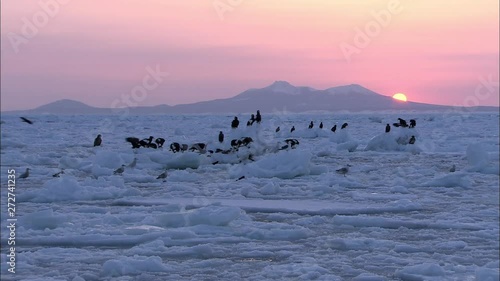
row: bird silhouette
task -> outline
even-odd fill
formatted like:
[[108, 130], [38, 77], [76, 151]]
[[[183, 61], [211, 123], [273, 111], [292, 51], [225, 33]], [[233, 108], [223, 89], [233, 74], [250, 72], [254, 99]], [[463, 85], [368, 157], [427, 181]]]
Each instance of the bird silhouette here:
[[127, 137], [126, 140], [128, 142], [132, 145], [132, 148], [140, 148], [141, 146], [140, 140], [138, 138], [134, 137]]
[[387, 123], [385, 130], [386, 133], [389, 133], [391, 129], [390, 125], [388, 124]]
[[135, 167], [137, 163], [137, 158], [134, 158], [132, 162], [127, 166], [130, 168], [135, 168]]
[[450, 169], [449, 171], [451, 172], [455, 172], [456, 170], [456, 166], [454, 163], [453, 165]]
[[61, 169], [61, 171], [52, 175], [54, 177], [60, 177], [63, 173], [64, 175], [64, 169]]
[[115, 176], [116, 175], [120, 175], [124, 172], [125, 168], [125, 165], [122, 165], [122, 166], [114, 171]]
[[156, 179], [166, 179], [168, 175], [167, 171], [164, 171], [163, 173], [159, 175]]
[[291, 133], [295, 131], [295, 127], [293, 125], [290, 131]]
[[416, 120], [415, 119], [411, 119], [410, 122], [410, 126], [408, 127], [413, 128], [416, 126]]
[[29, 174], [30, 168], [27, 168], [25, 172], [18, 177], [21, 179], [23, 179], [29, 177], [30, 173]]
[[401, 119], [403, 118], [398, 118], [400, 126], [403, 127], [408, 127], [408, 125], [406, 121], [407, 120]]
[[30, 120], [24, 117], [20, 117], [20, 119], [24, 122], [29, 123], [27, 124], [32, 124], [34, 123]]
[[255, 116], [255, 121], [259, 124], [261, 123], [262, 117], [260, 111], [261, 110], [257, 110], [256, 117]]
[[250, 119], [247, 123], [247, 127], [248, 126], [254, 125], [253, 124], [256, 120], [255, 115], [253, 114], [251, 114], [251, 118]]
[[165, 143], [165, 139], [163, 138], [156, 138], [155, 143], [156, 143], [158, 148], [163, 147], [164, 143]]
[[158, 147], [158, 145], [154, 143], [153, 142], [154, 137], [153, 136], [149, 136], [151, 137], [141, 140], [140, 142], [142, 146], [148, 148], [152, 148], [157, 149]]
[[238, 128], [239, 124], [239, 121], [237, 117], [234, 117], [233, 122], [232, 120], [231, 126], [233, 129]]
[[99, 146], [101, 145], [102, 141], [101, 135], [99, 134], [98, 134], [94, 141], [94, 147]]
[[340, 174], [344, 175], [344, 177], [345, 177], [349, 170], [350, 165], [347, 165], [344, 167], [336, 170], [337, 173]]

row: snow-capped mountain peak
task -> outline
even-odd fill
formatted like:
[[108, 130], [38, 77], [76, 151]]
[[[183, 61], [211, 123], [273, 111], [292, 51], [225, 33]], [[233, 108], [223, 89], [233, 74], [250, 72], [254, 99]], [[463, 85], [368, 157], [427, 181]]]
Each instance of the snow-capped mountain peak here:
[[266, 88], [270, 89], [273, 92], [280, 93], [284, 93], [294, 95], [300, 94], [300, 90], [296, 87], [285, 81], [275, 81], [275, 82]]
[[378, 95], [378, 94], [358, 84], [349, 84], [351, 85], [338, 86], [326, 89], [326, 92], [329, 94], [336, 95], [340, 94], [340, 95], [356, 93], [358, 94], [371, 95]]

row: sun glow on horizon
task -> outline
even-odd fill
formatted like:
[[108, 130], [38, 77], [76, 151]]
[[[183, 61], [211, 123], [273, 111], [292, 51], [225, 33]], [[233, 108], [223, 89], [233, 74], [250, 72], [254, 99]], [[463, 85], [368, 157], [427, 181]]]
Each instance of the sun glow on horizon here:
[[406, 102], [407, 100], [407, 98], [405, 94], [401, 93], [397, 93], [393, 95], [392, 98], [400, 101]]

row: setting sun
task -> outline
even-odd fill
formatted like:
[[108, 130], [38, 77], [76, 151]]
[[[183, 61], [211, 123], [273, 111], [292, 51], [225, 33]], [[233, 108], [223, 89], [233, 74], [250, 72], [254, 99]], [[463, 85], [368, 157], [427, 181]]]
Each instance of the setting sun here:
[[403, 93], [398, 93], [392, 96], [394, 99], [406, 102], [407, 100], [406, 94], [405, 96]]

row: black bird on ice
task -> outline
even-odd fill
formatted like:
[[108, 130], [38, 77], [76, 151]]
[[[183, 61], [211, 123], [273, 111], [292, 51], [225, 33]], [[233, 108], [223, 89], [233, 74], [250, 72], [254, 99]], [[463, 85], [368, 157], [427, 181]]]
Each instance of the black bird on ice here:
[[24, 117], [20, 117], [20, 119], [24, 122], [29, 123], [27, 124], [32, 124], [34, 123], [30, 120]]

